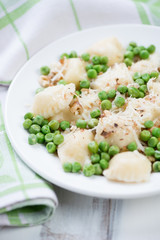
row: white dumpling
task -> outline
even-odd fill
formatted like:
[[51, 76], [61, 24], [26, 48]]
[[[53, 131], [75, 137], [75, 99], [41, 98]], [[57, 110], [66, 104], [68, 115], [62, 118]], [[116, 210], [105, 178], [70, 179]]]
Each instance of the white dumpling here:
[[66, 65], [65, 70], [63, 74], [64, 75], [63, 78], [67, 83], [73, 83], [77, 86], [75, 87], [79, 87], [80, 81], [86, 78], [86, 75], [85, 64], [81, 59], [77, 58], [72, 58], [70, 59], [66, 59], [64, 64]]
[[98, 143], [105, 140], [110, 144], [119, 146], [121, 148], [126, 147], [129, 143], [133, 141], [137, 141], [137, 136], [139, 135], [141, 128], [141, 126], [131, 118], [128, 116], [123, 116], [119, 114], [115, 114], [108, 111], [105, 111], [105, 117], [100, 118], [99, 122], [96, 129], [96, 134], [95, 138]]
[[60, 145], [58, 147], [58, 157], [59, 157], [62, 164], [65, 162], [69, 162], [72, 163], [76, 161], [77, 162], [81, 163], [82, 167], [84, 165], [85, 161], [87, 161], [89, 159], [89, 155], [88, 146], [89, 142], [93, 140], [93, 135], [91, 131], [90, 130], [78, 129], [70, 133], [64, 135], [64, 142]]
[[157, 53], [155, 53], [150, 55], [149, 59], [146, 60], [142, 60], [132, 64], [131, 68], [130, 66], [130, 70], [132, 74], [132, 75], [136, 72], [138, 72], [142, 74], [147, 73], [151, 73], [153, 71], [157, 71], [158, 67], [160, 67], [160, 55]]
[[123, 152], [116, 155], [110, 160], [109, 164], [109, 168], [102, 173], [110, 180], [128, 182], [141, 182], [148, 181], [150, 177], [151, 169], [151, 164], [147, 157], [137, 151], [133, 151], [135, 152]]
[[134, 99], [136, 98], [128, 98], [127, 101], [128, 102], [126, 108], [126, 109], [123, 113], [123, 115], [129, 116], [133, 118], [134, 119], [139, 119], [142, 124], [147, 120], [153, 120], [159, 116], [160, 114], [160, 109], [159, 102], [155, 96], [151, 96], [149, 95], [144, 98]]
[[86, 52], [91, 54], [91, 56], [95, 55], [102, 56], [107, 56], [109, 60], [108, 63], [109, 66], [111, 66], [115, 63], [119, 63], [123, 61], [124, 50], [121, 44], [118, 40], [118, 39], [114, 37], [109, 37], [111, 38], [104, 39], [98, 42], [97, 42], [90, 47], [90, 48], [86, 50]]
[[111, 89], [115, 89], [119, 86], [117, 85], [126, 85], [134, 83], [131, 75], [128, 69], [124, 63], [120, 63], [122, 64], [116, 64], [111, 68], [109, 68], [107, 72], [103, 74], [98, 76], [96, 80], [92, 82], [91, 87], [92, 85], [93, 89], [96, 89], [100, 91], [102, 90], [106, 90], [107, 91]]
[[75, 90], [75, 85], [73, 84], [68, 84], [66, 85], [60, 85], [49, 87], [47, 88], [35, 95], [33, 103], [32, 110], [35, 115], [39, 114], [43, 116], [45, 118], [49, 118], [54, 116], [62, 111], [63, 111], [69, 108], [69, 105], [73, 98]]
[[90, 112], [95, 109], [99, 108], [99, 107], [101, 103], [100, 99], [98, 97], [98, 92], [96, 90], [90, 89], [82, 89], [81, 92], [81, 96], [74, 99], [74, 100], [70, 105], [70, 109], [77, 117], [78, 115], [80, 119], [81, 118], [88, 120], [90, 117]]

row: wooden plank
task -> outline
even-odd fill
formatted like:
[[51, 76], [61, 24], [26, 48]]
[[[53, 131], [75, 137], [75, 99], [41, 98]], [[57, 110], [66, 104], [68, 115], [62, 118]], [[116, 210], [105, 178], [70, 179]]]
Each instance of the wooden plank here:
[[50, 222], [43, 225], [41, 233], [41, 240], [82, 240], [80, 239], [87, 240], [89, 239], [94, 240], [112, 240], [113, 233], [114, 227], [114, 223], [117, 212], [118, 202], [120, 201], [115, 200], [101, 199], [85, 196], [70, 192], [56, 187], [55, 191], [58, 197], [59, 201], [59, 206], [55, 213], [54, 217]]

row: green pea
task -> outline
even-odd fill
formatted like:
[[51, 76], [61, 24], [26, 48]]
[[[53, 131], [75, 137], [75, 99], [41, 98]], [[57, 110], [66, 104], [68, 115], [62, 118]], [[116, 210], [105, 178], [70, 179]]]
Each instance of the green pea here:
[[69, 58], [69, 55], [67, 53], [63, 53], [60, 57], [60, 59], [67, 58]]
[[119, 85], [117, 89], [121, 94], [125, 94], [128, 90], [128, 88], [124, 85]]
[[81, 55], [82, 59], [85, 61], [89, 61], [90, 59], [90, 54], [89, 53], [85, 53]]
[[141, 59], [148, 59], [149, 57], [149, 52], [147, 50], [143, 50], [139, 52], [141, 53], [139, 55]]
[[128, 44], [134, 48], [138, 46], [137, 45], [136, 42], [131, 42]]
[[106, 56], [101, 56], [100, 59], [100, 63], [103, 64], [107, 64], [108, 62], [108, 57]]
[[140, 85], [140, 86], [145, 84], [143, 79], [139, 78], [138, 79], [137, 78], [135, 82]]
[[41, 129], [41, 132], [44, 134], [50, 133], [50, 127], [47, 125], [43, 125]]
[[157, 151], [156, 149], [154, 156], [156, 160], [160, 160], [160, 151]]
[[72, 171], [73, 173], [77, 173], [81, 171], [82, 169], [82, 167], [80, 163], [78, 162], [74, 162], [72, 165]]
[[59, 127], [59, 122], [56, 120], [52, 120], [48, 123], [48, 127], [49, 126], [51, 131], [54, 131], [58, 129]]
[[158, 142], [157, 147], [157, 148], [160, 152], [160, 142]]
[[70, 123], [67, 121], [62, 121], [60, 124], [60, 128], [65, 131], [67, 128], [70, 128]]
[[151, 147], [156, 147], [157, 143], [158, 143], [158, 139], [155, 137], [151, 137], [148, 141], [148, 146]]
[[110, 90], [107, 92], [107, 94], [108, 98], [111, 99], [115, 97], [116, 95], [116, 90], [114, 89]]
[[100, 110], [98, 109], [96, 109], [91, 112], [90, 113], [91, 118], [98, 118], [101, 114]]
[[108, 93], [107, 95], [106, 91], [102, 91], [98, 93], [98, 96], [101, 101], [106, 100], [108, 97]]
[[88, 80], [84, 80], [80, 81], [80, 86], [81, 90], [82, 88], [86, 88], [89, 89], [90, 85], [90, 81]]
[[99, 163], [95, 163], [97, 164], [94, 164], [95, 171], [94, 175], [101, 175], [102, 173], [102, 169]]
[[43, 91], [45, 89], [43, 88], [37, 88], [35, 92], [35, 94], [39, 94], [38, 93]]
[[110, 110], [112, 108], [112, 104], [111, 101], [107, 100], [103, 100], [101, 103], [101, 106], [102, 110]]
[[160, 128], [155, 127], [152, 131], [152, 135], [158, 138], [160, 137]]
[[76, 126], [79, 128], [85, 129], [87, 126], [87, 122], [85, 120], [79, 119], [76, 121]]
[[135, 54], [131, 51], [126, 51], [124, 55], [124, 57], [129, 59], [133, 59], [134, 55]]
[[143, 46], [139, 46], [139, 50], [142, 51], [142, 50], [146, 50], [147, 49]]
[[136, 142], [130, 142], [132, 143], [128, 144], [127, 148], [129, 151], [133, 151], [137, 150], [137, 146]]
[[160, 161], [155, 161], [153, 164], [153, 171], [156, 172], [160, 172]]
[[56, 134], [53, 139], [53, 142], [57, 145], [61, 145], [59, 144], [63, 143], [64, 139], [64, 136], [61, 134]]
[[142, 132], [141, 130], [140, 136], [140, 140], [144, 141], [148, 141], [151, 136], [151, 133], [147, 130], [143, 130]]
[[156, 48], [154, 45], [150, 45], [147, 49], [150, 54], [154, 53]]
[[101, 152], [101, 159], [103, 159], [109, 162], [110, 158], [110, 155], [109, 154], [105, 152]]
[[99, 149], [103, 152], [107, 152], [108, 151], [110, 146], [109, 147], [109, 143], [105, 141], [101, 141], [99, 144]]
[[151, 72], [150, 77], [151, 78], [158, 78], [159, 74], [159, 72]]
[[146, 85], [142, 85], [138, 88], [140, 89], [138, 90], [144, 93], [148, 92], [146, 91], [148, 90]]
[[33, 113], [29, 112], [24, 115], [24, 119], [31, 119], [32, 120], [34, 116]]
[[68, 162], [64, 162], [66, 163], [63, 163], [63, 170], [66, 172], [72, 172], [72, 164]]
[[98, 163], [100, 160], [100, 155], [97, 153], [93, 154], [91, 156], [91, 161], [94, 165], [94, 163]]
[[128, 92], [129, 96], [133, 97], [134, 98], [138, 98], [139, 96], [139, 90], [138, 89], [134, 87], [130, 87], [129, 89], [128, 87]]
[[141, 91], [139, 91], [139, 98], [144, 98], [145, 94]]
[[91, 153], [97, 153], [98, 151], [98, 143], [96, 141], [92, 141], [88, 144], [88, 148]]
[[107, 160], [103, 159], [101, 159], [100, 162], [100, 167], [103, 169], [107, 169], [109, 166], [109, 164]]
[[43, 122], [44, 118], [44, 117], [40, 115], [36, 115], [36, 116], [33, 121], [33, 123], [41, 126]]
[[41, 144], [44, 143], [45, 138], [43, 133], [40, 132], [36, 134], [37, 139], [37, 143]]
[[124, 98], [119, 96], [118, 98], [117, 96], [114, 102], [115, 104], [118, 108], [123, 106], [125, 103], [125, 99]]
[[46, 146], [46, 148], [49, 153], [53, 153], [56, 152], [56, 148], [57, 149], [55, 144], [52, 142], [48, 142]]
[[100, 65], [94, 65], [93, 67], [94, 71], [95, 69], [97, 73], [100, 73], [102, 70], [102, 66]]
[[132, 46], [128, 46], [126, 49], [126, 50], [131, 51], [135, 50], [134, 49]]
[[30, 134], [28, 137], [28, 143], [31, 145], [33, 145], [37, 143], [37, 139], [35, 134]]
[[34, 124], [30, 126], [29, 131], [31, 134], [36, 134], [41, 131], [41, 129], [39, 125], [35, 124]]
[[97, 71], [94, 69], [89, 69], [87, 72], [87, 74], [88, 78], [93, 79], [95, 79], [97, 76]]
[[132, 60], [129, 58], [125, 58], [124, 60], [124, 64], [125, 63], [127, 67], [132, 65]]
[[95, 65], [100, 64], [100, 59], [102, 59], [98, 56], [94, 56], [92, 59], [92, 63]]
[[139, 55], [140, 51], [141, 50], [137, 47], [136, 46], [133, 50], [134, 55]]
[[98, 125], [98, 121], [99, 123], [98, 119], [94, 118], [90, 119], [88, 122], [88, 126], [89, 128], [93, 128]]
[[87, 64], [85, 68], [87, 72], [89, 69], [93, 69], [93, 65], [92, 64], [88, 64], [88, 66]]
[[108, 152], [110, 156], [113, 156], [119, 153], [120, 151], [119, 147], [115, 145], [113, 145], [109, 148]]
[[69, 55], [69, 58], [77, 58], [78, 56], [76, 52], [77, 51], [71, 51]]
[[48, 75], [50, 72], [50, 68], [48, 66], [44, 66], [40, 68], [40, 71], [42, 75]]
[[134, 81], [139, 78], [141, 78], [141, 74], [137, 72], [135, 74], [134, 72], [133, 79]]
[[62, 79], [57, 83], [59, 84], [66, 85], [68, 83], [64, 80]]
[[52, 142], [53, 140], [53, 135], [54, 137], [53, 133], [47, 133], [45, 136], [45, 142]]
[[85, 165], [83, 169], [83, 174], [87, 177], [89, 177], [95, 174], [95, 167], [94, 166], [90, 164], [91, 165]]
[[154, 148], [150, 147], [146, 147], [144, 151], [145, 155], [148, 156], [152, 156], [156, 153], [155, 152]]
[[30, 128], [32, 124], [32, 120], [30, 119], [26, 119], [23, 123], [24, 130], [25, 129], [29, 129]]
[[154, 125], [153, 121], [149, 120], [147, 121], [145, 121], [144, 124], [145, 128], [149, 128], [148, 129], [153, 127]]
[[53, 135], [54, 133], [54, 135], [62, 133], [58, 130], [55, 130], [57, 131], [54, 131]]
[[46, 119], [44, 119], [42, 123], [42, 126], [47, 125], [48, 125], [49, 121]]
[[107, 71], [109, 67], [106, 65], [101, 65], [101, 70], [103, 73]]
[[141, 76], [145, 83], [147, 83], [149, 81], [150, 77], [151, 76], [147, 73], [146, 73]]

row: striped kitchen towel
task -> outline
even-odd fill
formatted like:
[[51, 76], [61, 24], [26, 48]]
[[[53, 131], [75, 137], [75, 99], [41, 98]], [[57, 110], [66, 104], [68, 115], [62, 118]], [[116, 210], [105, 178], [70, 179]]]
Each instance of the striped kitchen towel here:
[[[101, 25], [127, 23], [138, 23], [160, 25], [160, 1], [158, 0], [75, 0], [0, 0], [0, 86], [0, 101], [4, 108], [5, 98], [7, 88], [1, 86], [3, 85], [8, 86], [14, 77], [16, 73], [29, 58], [40, 49], [51, 42], [57, 39], [73, 32], [92, 27], [96, 27]], [[29, 226], [42, 223], [51, 217], [57, 204], [57, 199], [54, 193], [52, 186], [43, 180], [29, 169], [19, 158], [13, 149], [6, 134], [3, 120], [2, 113], [0, 110], [0, 225], [23, 226]]]
[[57, 39], [75, 31], [97, 26], [110, 24], [131, 23], [138, 23], [160, 25], [160, 0], [98, 0], [100, 1], [92, 0], [33, 0], [0, 0], [0, 64], [1, 68], [0, 75], [0, 84], [6, 84], [8, 85], [13, 78], [15, 74], [26, 61], [35, 53], [44, 46]]
[[40, 224], [48, 220], [52, 216], [57, 205], [57, 199], [52, 186], [48, 183], [44, 181], [36, 174], [29, 169], [19, 158], [13, 149], [7, 136], [4, 125], [1, 107], [0, 104], [0, 225], [21, 226], [31, 226], [36, 224]]

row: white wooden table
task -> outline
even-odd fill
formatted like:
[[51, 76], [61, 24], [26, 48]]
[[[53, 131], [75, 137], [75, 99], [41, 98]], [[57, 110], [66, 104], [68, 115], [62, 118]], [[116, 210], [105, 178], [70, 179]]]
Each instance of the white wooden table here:
[[[160, 195], [143, 199], [131, 200], [120, 200], [100, 199], [81, 195], [67, 191], [58, 187], [55, 187], [55, 191], [59, 200], [59, 205], [51, 221], [39, 226], [27, 228], [28, 227], [20, 228], [10, 228], [4, 227], [0, 228], [0, 240], [17, 240], [21, 239], [26, 240], [160, 240]], [[0, 101], [4, 103], [7, 89], [4, 92], [4, 88], [0, 87]]]
[[30, 240], [160, 240], [160, 196], [153, 197], [135, 200], [118, 200], [100, 199], [81, 195], [67, 191], [58, 187], [54, 187], [59, 200], [59, 205], [51, 221], [39, 226], [27, 228], [0, 228], [0, 240], [13, 240], [17, 239]]

